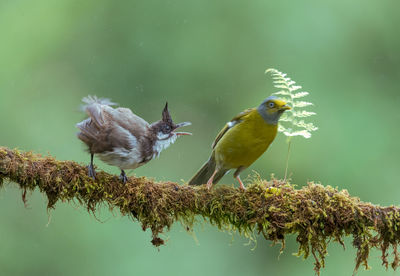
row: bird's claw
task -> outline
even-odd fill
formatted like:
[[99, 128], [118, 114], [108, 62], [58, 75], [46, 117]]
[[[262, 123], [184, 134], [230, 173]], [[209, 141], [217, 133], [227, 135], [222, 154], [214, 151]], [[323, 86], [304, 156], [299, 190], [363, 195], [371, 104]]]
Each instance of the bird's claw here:
[[95, 180], [96, 174], [94, 167], [91, 163], [90, 165], [87, 166], [88, 170], [88, 176], [94, 180]]
[[125, 183], [129, 180], [128, 179], [124, 171], [121, 171], [121, 173], [119, 177], [119, 179], [124, 183], [122, 184], [127, 184]]

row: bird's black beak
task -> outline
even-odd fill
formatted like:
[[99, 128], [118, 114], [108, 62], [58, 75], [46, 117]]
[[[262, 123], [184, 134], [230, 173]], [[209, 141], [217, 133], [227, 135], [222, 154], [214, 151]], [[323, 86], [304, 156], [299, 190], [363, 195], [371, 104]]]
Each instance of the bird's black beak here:
[[[182, 127], [191, 125], [191, 123], [189, 122], [183, 122], [175, 125], [175, 129]], [[172, 132], [179, 136], [184, 135], [192, 135], [192, 133], [188, 132], [176, 132], [174, 131]]]

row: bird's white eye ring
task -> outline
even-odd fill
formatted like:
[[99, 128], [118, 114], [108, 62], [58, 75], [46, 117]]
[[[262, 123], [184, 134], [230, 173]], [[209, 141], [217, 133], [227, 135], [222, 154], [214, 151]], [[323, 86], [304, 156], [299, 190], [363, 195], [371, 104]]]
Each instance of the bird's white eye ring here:
[[271, 109], [272, 108], [276, 105], [272, 102], [269, 102], [268, 105]]

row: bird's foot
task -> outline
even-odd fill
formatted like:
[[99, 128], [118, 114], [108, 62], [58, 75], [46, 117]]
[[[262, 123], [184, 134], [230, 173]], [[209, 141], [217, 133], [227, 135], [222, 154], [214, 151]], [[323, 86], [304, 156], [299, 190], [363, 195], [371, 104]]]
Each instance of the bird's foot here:
[[125, 170], [121, 170], [121, 175], [120, 173], [119, 179], [124, 183], [122, 184], [127, 184], [125, 183], [129, 180], [128, 179], [124, 171]]
[[246, 188], [241, 180], [239, 176], [236, 177], [236, 178], [238, 181], [240, 185], [240, 189], [243, 191], [247, 190], [246, 189]]
[[95, 180], [96, 174], [93, 164], [90, 164], [87, 166], [88, 170], [88, 176], [94, 180]]
[[212, 186], [213, 186], [212, 179], [211, 179], [207, 182], [206, 186], [208, 190], [211, 190]]
[[209, 179], [206, 186], [209, 191], [211, 188], [212, 188], [215, 175], [216, 175], [218, 171], [217, 168]]

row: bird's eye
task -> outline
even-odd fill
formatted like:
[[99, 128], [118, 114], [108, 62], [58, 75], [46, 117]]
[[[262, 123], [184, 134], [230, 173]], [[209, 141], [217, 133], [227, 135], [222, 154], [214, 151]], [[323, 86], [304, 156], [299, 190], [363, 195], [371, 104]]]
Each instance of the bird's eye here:
[[170, 132], [171, 131], [171, 127], [168, 125], [167, 124], [164, 128], [165, 132]]
[[268, 105], [269, 108], [271, 108], [275, 107], [275, 104], [273, 102], [269, 102]]

